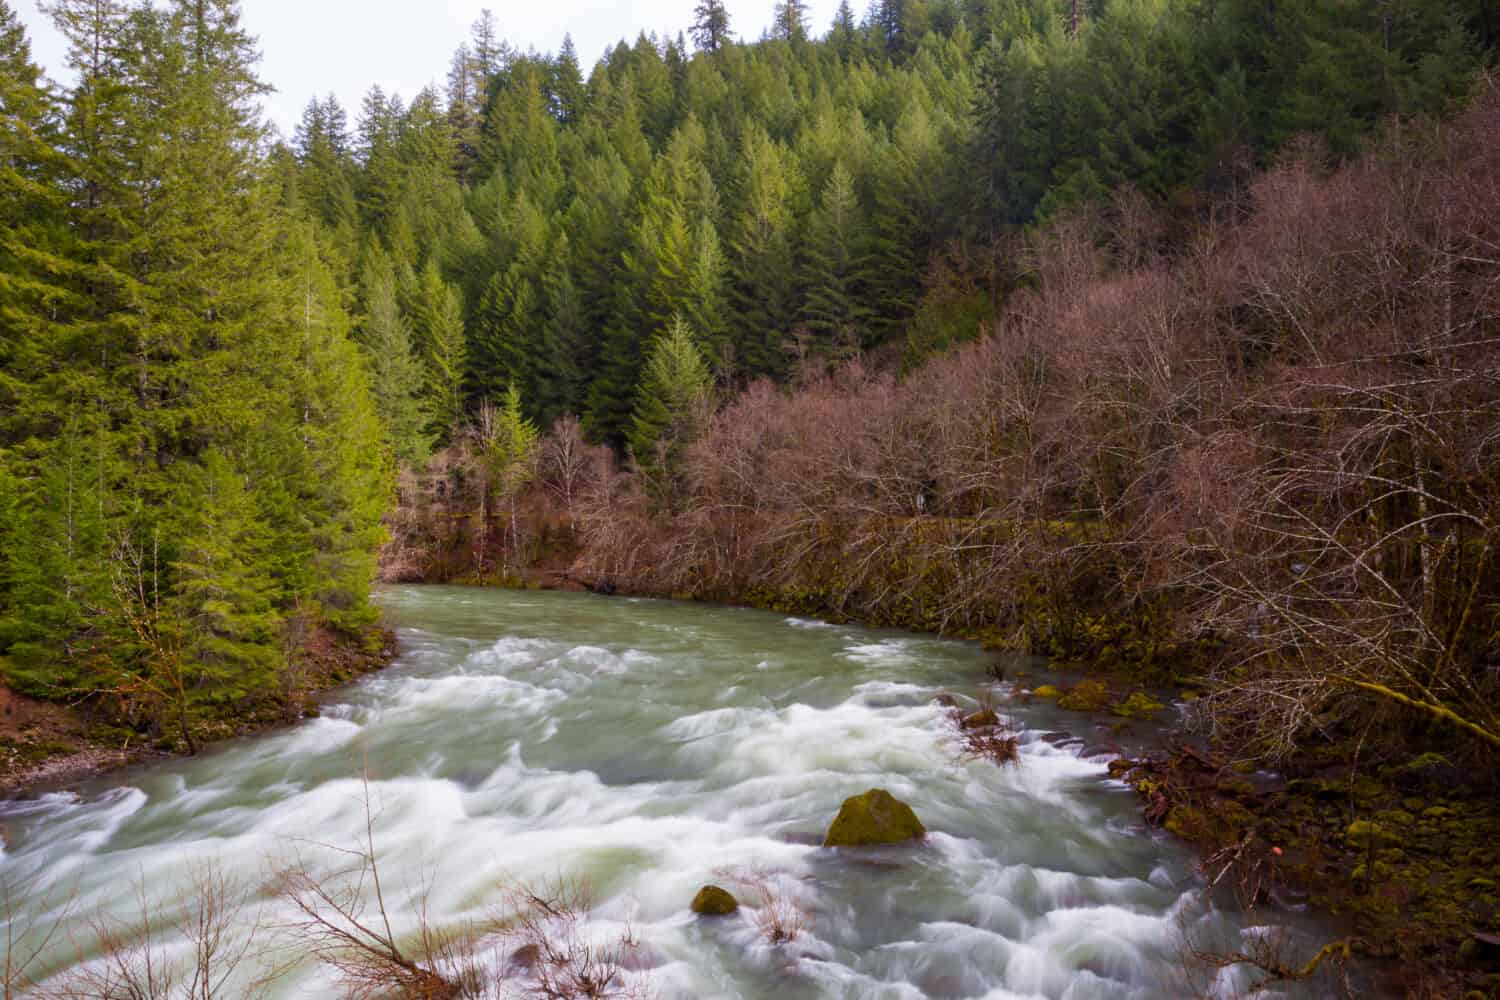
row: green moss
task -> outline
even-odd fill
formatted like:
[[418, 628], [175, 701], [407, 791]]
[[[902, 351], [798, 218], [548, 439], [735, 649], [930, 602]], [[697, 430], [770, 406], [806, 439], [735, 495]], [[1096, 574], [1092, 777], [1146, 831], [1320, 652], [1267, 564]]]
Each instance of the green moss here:
[[1111, 710], [1115, 714], [1126, 718], [1146, 720], [1153, 720], [1165, 709], [1165, 705], [1155, 700], [1145, 693], [1138, 691], [1131, 694], [1127, 699], [1114, 705]]
[[1062, 691], [1053, 685], [1046, 684], [1037, 688], [1031, 692], [1033, 696], [1046, 699], [1056, 699], [1062, 697]]
[[909, 805], [897, 799], [884, 789], [872, 789], [863, 794], [846, 799], [826, 834], [824, 847], [852, 847], [896, 843], [924, 837], [927, 831]]
[[999, 725], [999, 718], [993, 710], [985, 709], [974, 713], [963, 718], [962, 725], [964, 729], [975, 729], [992, 728]]
[[1100, 711], [1109, 706], [1110, 695], [1107, 685], [1098, 680], [1085, 680], [1060, 697], [1058, 704], [1063, 708], [1075, 711], [1092, 712]]
[[739, 905], [735, 897], [727, 891], [717, 885], [705, 885], [695, 896], [691, 904], [692, 913], [707, 916], [725, 916], [735, 912]]
[[1351, 845], [1364, 848], [1372, 846], [1393, 843], [1397, 838], [1393, 833], [1379, 824], [1371, 821], [1359, 820], [1349, 824], [1345, 831], [1345, 842]]
[[53, 757], [75, 752], [76, 748], [69, 743], [53, 740], [32, 743], [22, 740], [0, 739], [0, 751], [14, 755], [13, 759], [17, 759], [27, 765], [39, 764]]

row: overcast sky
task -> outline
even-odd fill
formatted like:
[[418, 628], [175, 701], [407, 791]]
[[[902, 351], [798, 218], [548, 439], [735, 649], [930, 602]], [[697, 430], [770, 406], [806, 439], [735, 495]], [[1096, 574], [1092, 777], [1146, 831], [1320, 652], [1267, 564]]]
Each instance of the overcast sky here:
[[[501, 35], [517, 47], [555, 52], [567, 32], [572, 34], [586, 73], [603, 52], [623, 37], [633, 40], [641, 29], [674, 36], [689, 27], [696, 0], [397, 0], [243, 0], [244, 24], [261, 41], [261, 76], [278, 90], [266, 100], [268, 117], [288, 135], [311, 96], [333, 91], [355, 118], [362, 94], [374, 83], [409, 98], [428, 83], [443, 83], [452, 51], [468, 37], [468, 28], [486, 6], [495, 12]], [[34, 0], [12, 0], [32, 39], [34, 57], [55, 80], [65, 78], [64, 45]], [[772, 0], [727, 0], [735, 31], [740, 38], [756, 39], [770, 22]], [[839, 0], [810, 0], [808, 7], [814, 32], [821, 35], [830, 24]]]

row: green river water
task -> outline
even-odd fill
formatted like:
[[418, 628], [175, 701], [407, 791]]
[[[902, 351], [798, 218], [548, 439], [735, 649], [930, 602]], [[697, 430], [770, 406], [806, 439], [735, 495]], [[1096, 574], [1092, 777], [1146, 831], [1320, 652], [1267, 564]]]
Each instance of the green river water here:
[[[1097, 722], [1037, 700], [1003, 706], [1024, 732], [1019, 765], [962, 760], [953, 727], [934, 694], [978, 694], [993, 656], [971, 644], [806, 621], [748, 610], [568, 594], [419, 587], [387, 589], [380, 598], [401, 641], [395, 666], [329, 698], [320, 717], [291, 728], [0, 808], [6, 839], [0, 876], [17, 896], [13, 929], [65, 922], [42, 958], [52, 974], [98, 959], [79, 915], [106, 912], [130, 921], [141, 900], [170, 911], [195, 866], [211, 862], [251, 885], [294, 853], [333, 871], [341, 862], [326, 846], [358, 846], [364, 834], [366, 771], [382, 878], [401, 935], [425, 884], [427, 910], [440, 928], [478, 919], [503, 903], [503, 886], [584, 879], [595, 903], [585, 934], [612, 941], [628, 926], [638, 941], [627, 978], [661, 1000], [696, 998], [935, 998], [1154, 998], [1192, 995], [1182, 973], [1184, 935], [1235, 946], [1267, 930], [1203, 903], [1188, 851], [1142, 826], [1137, 798], [1073, 743], [1043, 736], [1070, 728], [1086, 736]], [[851, 852], [816, 846], [844, 797], [880, 786], [911, 803], [931, 833], [921, 845]], [[698, 887], [757, 871], [776, 893], [807, 914], [807, 929], [793, 942], [773, 946], [757, 931], [753, 904], [722, 920], [695, 918], [687, 907]], [[303, 961], [274, 984], [276, 998], [339, 996], [328, 969]], [[290, 919], [285, 905], [268, 894], [256, 902], [273, 938]], [[1229, 997], [1244, 981], [1231, 969], [1209, 985]]]

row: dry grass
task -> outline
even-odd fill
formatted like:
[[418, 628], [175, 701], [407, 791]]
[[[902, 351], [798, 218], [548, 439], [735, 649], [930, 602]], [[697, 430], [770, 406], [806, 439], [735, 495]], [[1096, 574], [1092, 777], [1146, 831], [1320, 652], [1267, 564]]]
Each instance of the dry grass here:
[[[987, 760], [1000, 765], [1019, 764], [1019, 729], [1011, 718], [998, 712], [992, 688], [979, 695], [977, 709], [970, 713], [957, 706], [950, 709], [949, 716], [960, 742], [959, 761]], [[981, 719], [991, 717], [995, 720], [992, 724], [973, 724], [976, 717]]]
[[784, 884], [785, 875], [760, 868], [746, 869], [725, 868], [715, 871], [716, 875], [738, 886], [747, 894], [751, 909], [751, 920], [762, 938], [773, 947], [781, 946], [795, 941], [811, 928], [813, 914]]

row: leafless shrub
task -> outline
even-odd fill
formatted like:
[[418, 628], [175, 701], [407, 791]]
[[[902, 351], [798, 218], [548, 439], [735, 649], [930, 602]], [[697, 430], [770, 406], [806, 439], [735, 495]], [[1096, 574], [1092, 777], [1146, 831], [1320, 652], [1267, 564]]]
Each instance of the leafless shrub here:
[[[0, 1000], [18, 1000], [34, 991], [37, 985], [32, 978], [44, 956], [59, 938], [76, 901], [76, 895], [70, 892], [60, 901], [44, 895], [42, 899], [29, 899], [28, 887], [15, 885], [0, 877], [0, 916], [5, 920], [4, 955], [0, 959]], [[39, 922], [35, 914], [55, 911], [56, 915], [45, 922]], [[22, 909], [22, 899], [27, 900], [26, 910]]]
[[1231, 996], [1249, 998], [1263, 995], [1266, 990], [1295, 983], [1316, 982], [1320, 996], [1350, 998], [1358, 996], [1349, 980], [1347, 967], [1353, 956], [1352, 941], [1346, 939], [1327, 944], [1307, 958], [1287, 927], [1260, 927], [1236, 946], [1221, 950], [1189, 944], [1183, 950], [1185, 975], [1192, 996], [1212, 1000], [1225, 1000], [1226, 996], [1219, 976], [1223, 971], [1238, 967], [1248, 974], [1248, 984]]
[[795, 941], [811, 927], [812, 913], [784, 884], [784, 875], [761, 868], [743, 869], [726, 868], [715, 871], [716, 875], [739, 886], [749, 894], [752, 908], [751, 918], [761, 937], [772, 946], [780, 946]]
[[959, 761], [988, 760], [1000, 765], [1019, 763], [1019, 734], [1012, 718], [998, 713], [993, 689], [986, 689], [978, 696], [976, 709], [971, 712], [959, 706], [952, 707], [947, 714], [960, 744]]
[[[38, 988], [35, 995], [52, 1000], [223, 1000], [263, 998], [284, 969], [267, 963], [268, 933], [259, 910], [250, 910], [254, 892], [247, 884], [228, 875], [218, 865], [206, 864], [193, 868], [190, 886], [180, 895], [174, 909], [152, 905], [142, 881], [135, 884], [137, 916], [129, 922], [102, 914], [90, 918], [88, 940], [81, 944], [76, 969]], [[176, 957], [185, 950], [187, 958]]]
[[541, 484], [561, 503], [569, 519], [574, 518], [576, 505], [588, 489], [611, 471], [613, 460], [608, 448], [598, 445], [590, 445], [585, 438], [580, 421], [576, 417], [568, 416], [557, 420], [543, 440], [540, 463]]
[[586, 881], [559, 879], [544, 886], [514, 889], [508, 892], [504, 909], [495, 915], [493, 928], [516, 978], [514, 995], [539, 1000], [646, 1000], [652, 995], [648, 983], [632, 979], [628, 971], [632, 956], [642, 944], [630, 926], [613, 938], [601, 941], [589, 928], [593, 900]]
[[305, 954], [336, 971], [346, 1000], [374, 1000], [395, 994], [417, 1000], [467, 1000], [484, 997], [492, 985], [491, 976], [479, 957], [480, 930], [469, 925], [448, 933], [435, 928], [425, 909], [431, 880], [417, 893], [416, 932], [401, 939], [393, 929], [393, 913], [387, 902], [374, 839], [375, 814], [366, 775], [363, 798], [365, 822], [364, 843], [353, 848], [316, 844], [344, 862], [331, 873], [319, 872], [301, 855], [275, 872], [276, 893], [300, 914], [291, 927]]

